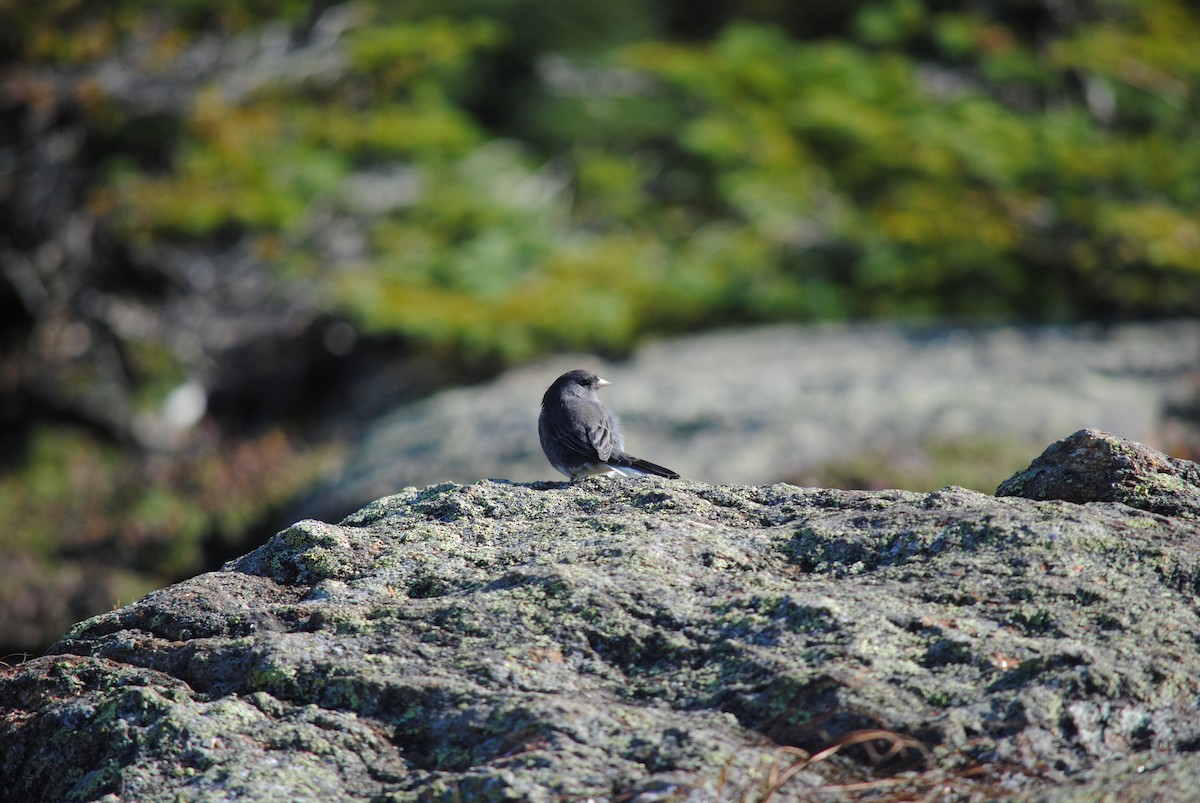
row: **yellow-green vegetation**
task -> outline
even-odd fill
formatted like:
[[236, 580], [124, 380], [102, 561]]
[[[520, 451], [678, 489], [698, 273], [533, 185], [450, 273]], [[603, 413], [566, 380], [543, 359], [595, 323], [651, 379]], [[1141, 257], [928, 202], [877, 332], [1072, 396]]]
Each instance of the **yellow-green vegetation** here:
[[[1182, 0], [1085, 2], [1069, 25], [1011, 19], [986, 5], [957, 10], [912, 0], [867, 4], [821, 39], [790, 36], [780, 21], [729, 21], [711, 39], [680, 43], [667, 36], [621, 36], [610, 24], [587, 51], [560, 52], [572, 37], [552, 31], [534, 39], [517, 24], [525, 5], [452, 4], [437, 15], [419, 3], [401, 10], [365, 2], [360, 23], [345, 35], [346, 73], [334, 84], [281, 80], [233, 100], [215, 86], [200, 92], [167, 171], [120, 168], [98, 192], [129, 237], [205, 237], [232, 229], [253, 237], [285, 232], [285, 246], [269, 252], [281, 280], [320, 273], [328, 304], [374, 331], [389, 331], [462, 353], [518, 359], [555, 347], [625, 351], [640, 335], [736, 322], [876, 316], [1035, 319], [1179, 315], [1200, 309], [1200, 144], [1196, 107], [1200, 73], [1200, 13]], [[357, 217], [366, 228], [364, 253], [315, 270], [316, 226], [330, 214]], [[352, 175], [403, 169], [408, 183], [391, 201], [364, 211]], [[511, 101], [507, 116], [478, 115], [493, 96]], [[597, 12], [567, 3], [561, 13], [587, 23]], [[499, 69], [507, 59], [534, 65], [535, 74]]]
[[935, 440], [899, 450], [864, 454], [842, 461], [816, 467], [803, 475], [788, 479], [796, 485], [869, 490], [895, 489], [928, 492], [952, 485], [992, 494], [1001, 482], [1027, 466], [1043, 445], [986, 438], [972, 439]]
[[[21, 523], [0, 532], [0, 551], [7, 553], [74, 553], [97, 545], [117, 556], [133, 554], [149, 545], [158, 554], [155, 566], [145, 567], [169, 577], [201, 568], [197, 547], [205, 536], [234, 534], [311, 482], [330, 455], [299, 449], [278, 429], [226, 451], [198, 439], [192, 453], [165, 460], [151, 458], [141, 465], [132, 465], [115, 446], [99, 445], [84, 432], [64, 429], [39, 429], [31, 441], [25, 469], [0, 476], [0, 520]], [[111, 519], [124, 521], [124, 529], [118, 533], [111, 531]]]
[[[23, 466], [0, 477], [0, 520], [9, 523], [0, 532], [0, 553], [6, 557], [0, 572], [0, 609], [18, 620], [18, 610], [42, 610], [37, 633], [30, 623], [5, 621], [4, 643], [9, 647], [22, 640], [34, 644], [56, 636], [77, 619], [95, 612], [93, 604], [126, 603], [171, 579], [191, 575], [205, 568], [205, 551], [225, 552], [248, 529], [312, 483], [330, 457], [328, 451], [298, 446], [278, 429], [237, 444], [219, 444], [200, 437], [182, 454], [132, 460], [116, 446], [101, 444], [83, 430], [40, 428], [31, 437]], [[74, 588], [92, 578], [103, 586], [92, 589]], [[40, 600], [42, 594], [69, 594], [69, 599]]]

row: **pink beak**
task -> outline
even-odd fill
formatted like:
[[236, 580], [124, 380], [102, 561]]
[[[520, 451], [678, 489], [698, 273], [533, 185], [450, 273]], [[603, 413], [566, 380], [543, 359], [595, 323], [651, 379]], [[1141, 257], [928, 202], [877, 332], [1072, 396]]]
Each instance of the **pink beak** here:
[[597, 389], [600, 389], [607, 386], [613, 384], [609, 381], [598, 377], [596, 384]]

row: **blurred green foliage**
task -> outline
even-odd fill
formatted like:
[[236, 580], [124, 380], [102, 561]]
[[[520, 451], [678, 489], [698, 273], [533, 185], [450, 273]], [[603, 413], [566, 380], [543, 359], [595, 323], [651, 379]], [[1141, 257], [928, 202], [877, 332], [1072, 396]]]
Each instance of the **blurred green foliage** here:
[[981, 438], [965, 438], [954, 440], [931, 439], [889, 451], [873, 451], [815, 467], [800, 475], [787, 478], [788, 482], [802, 486], [870, 490], [901, 489], [919, 492], [930, 492], [949, 486], [963, 487], [990, 494], [1006, 479], [1027, 466], [1044, 444], [1019, 442], [1009, 439]]
[[97, 442], [92, 433], [73, 428], [39, 427], [32, 435], [21, 467], [0, 475], [0, 515], [7, 524], [0, 533], [0, 640], [4, 650], [39, 650], [78, 620], [117, 603], [127, 603], [164, 584], [209, 568], [205, 560], [245, 549], [245, 534], [310, 486], [330, 462], [331, 449], [303, 447], [277, 429], [239, 443], [220, 442], [211, 429], [193, 438], [185, 452], [137, 460], [115, 445]]
[[[363, 7], [366, 21], [346, 35], [347, 72], [329, 87], [283, 81], [232, 101], [215, 86], [200, 94], [168, 171], [118, 170], [98, 195], [132, 237], [288, 234], [274, 261], [285, 280], [298, 262], [306, 281], [317, 279], [319, 221], [329, 214], [354, 217], [366, 227], [366, 250], [318, 271], [330, 306], [373, 329], [469, 354], [519, 360], [550, 348], [628, 349], [639, 336], [739, 322], [873, 317], [1054, 320], [1170, 316], [1200, 312], [1200, 119], [1198, 115], [1200, 12], [1181, 0], [1084, 2], [1071, 20], [1011, 21], [1005, 4], [972, 4], [957, 11], [918, 0], [863, 3], [834, 36], [799, 40], [779, 22], [731, 20], [710, 40], [681, 42], [641, 19], [636, 43], [611, 25], [583, 52], [570, 24], [535, 37], [518, 25], [527, 4]], [[395, 196], [363, 208], [354, 176], [391, 171]], [[507, 114], [483, 113], [492, 94], [511, 100]], [[597, 10], [574, 2], [558, 12], [588, 20]]]
[[[203, 568], [201, 551], [204, 539], [231, 540], [260, 519], [263, 511], [279, 506], [312, 482], [329, 456], [328, 450], [302, 449], [277, 429], [239, 445], [225, 446], [211, 440], [196, 439], [188, 453], [138, 464], [130, 462], [115, 446], [99, 446], [85, 431], [64, 428], [39, 430], [32, 440], [24, 469], [0, 476], [0, 507], [7, 519], [22, 526], [5, 528], [0, 538], [0, 553], [81, 554], [93, 549], [109, 555], [113, 563], [151, 573], [160, 580], [194, 573]], [[110, 526], [113, 519], [123, 521], [123, 529], [115, 534]]]
[[0, 0], [0, 64], [12, 62], [30, 65], [72, 68], [110, 56], [130, 37], [150, 29], [165, 28], [173, 33], [158, 40], [159, 56], [166, 57], [196, 32], [207, 31], [231, 34], [270, 20], [295, 20], [310, 10], [312, 4], [307, 0], [160, 0], [152, 3], [141, 0], [40, 0], [34, 3], [27, 0]]

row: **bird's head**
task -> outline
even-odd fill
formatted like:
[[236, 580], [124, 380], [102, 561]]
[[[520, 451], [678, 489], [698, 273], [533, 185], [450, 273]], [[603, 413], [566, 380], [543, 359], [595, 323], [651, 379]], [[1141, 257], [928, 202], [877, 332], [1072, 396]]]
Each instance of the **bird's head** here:
[[555, 381], [547, 393], [547, 397], [553, 394], [561, 396], [572, 395], [590, 398], [600, 389], [612, 383], [585, 369], [576, 369], [563, 374]]

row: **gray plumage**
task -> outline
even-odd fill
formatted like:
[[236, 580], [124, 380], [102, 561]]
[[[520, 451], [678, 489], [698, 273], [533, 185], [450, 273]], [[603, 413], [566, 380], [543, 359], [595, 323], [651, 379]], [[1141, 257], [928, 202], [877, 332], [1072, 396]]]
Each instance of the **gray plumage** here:
[[571, 480], [590, 475], [616, 474], [628, 477], [650, 474], [673, 479], [679, 478], [679, 474], [669, 469], [626, 453], [618, 419], [598, 398], [597, 391], [611, 383], [586, 370], [574, 370], [561, 375], [543, 395], [539, 420], [539, 436], [544, 453], [553, 467]]

